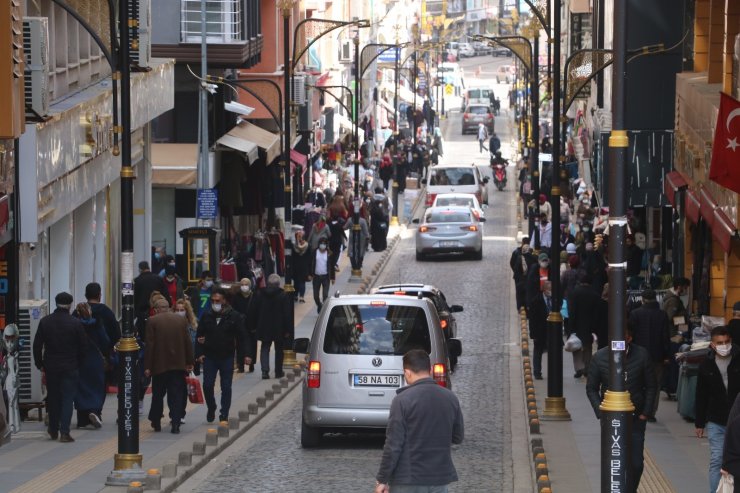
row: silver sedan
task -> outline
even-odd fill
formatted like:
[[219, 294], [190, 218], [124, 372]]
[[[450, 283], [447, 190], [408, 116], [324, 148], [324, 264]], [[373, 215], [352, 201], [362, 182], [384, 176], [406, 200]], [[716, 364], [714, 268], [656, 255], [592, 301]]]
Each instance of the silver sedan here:
[[482, 259], [482, 223], [486, 218], [477, 219], [470, 207], [454, 206], [445, 207], [431, 207], [425, 211], [422, 220], [414, 219], [414, 223], [419, 224], [416, 236], [416, 260], [423, 260], [428, 254], [437, 253], [450, 253], [461, 252], [471, 254], [474, 259], [478, 260]]

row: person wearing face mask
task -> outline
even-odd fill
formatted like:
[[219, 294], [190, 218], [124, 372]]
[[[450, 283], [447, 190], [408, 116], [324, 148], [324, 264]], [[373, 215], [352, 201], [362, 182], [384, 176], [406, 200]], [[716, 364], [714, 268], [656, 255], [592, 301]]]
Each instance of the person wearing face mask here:
[[335, 278], [335, 268], [331, 253], [328, 248], [327, 240], [323, 240], [318, 243], [318, 248], [311, 256], [311, 266], [308, 279], [312, 281], [314, 301], [317, 307], [317, 313], [321, 312], [321, 308], [328, 295], [330, 283], [333, 283]]
[[538, 262], [531, 251], [530, 240], [528, 237], [523, 237], [521, 246], [515, 249], [512, 253], [510, 260], [510, 267], [513, 273], [513, 279], [515, 283], [517, 310], [521, 310], [521, 308], [526, 307], [526, 278], [530, 266]]
[[547, 253], [540, 253], [537, 259], [537, 263], [530, 265], [527, 275], [526, 286], [526, 302], [528, 310], [534, 300], [541, 295], [545, 282], [550, 281], [550, 271], [549, 267], [550, 261]]
[[326, 214], [322, 213], [317, 221], [312, 225], [308, 238], [308, 242], [312, 252], [318, 248], [319, 242], [323, 239], [328, 241], [331, 235], [329, 227], [326, 221]]
[[[626, 348], [624, 352], [624, 368], [625, 390], [629, 392], [631, 401], [635, 409], [632, 416], [631, 451], [631, 468], [628, 475], [629, 483], [625, 491], [632, 493], [637, 493], [644, 466], [644, 444], [647, 419], [653, 412], [652, 407], [657, 389], [649, 354], [645, 348], [632, 343], [632, 335], [628, 325], [625, 329], [625, 336]], [[611, 347], [604, 347], [595, 353], [588, 368], [588, 375], [586, 387], [586, 393], [598, 420], [602, 417], [600, 407], [609, 383], [611, 351]]]
[[197, 317], [200, 320], [204, 313], [210, 311], [211, 295], [214, 284], [213, 276], [210, 271], [206, 270], [201, 273], [199, 282], [188, 290], [188, 297], [194, 305]]
[[178, 275], [174, 266], [168, 264], [165, 268], [165, 275], [163, 279], [164, 284], [170, 299], [171, 300], [176, 300], [182, 298], [184, 292], [182, 279]]
[[176, 267], [176, 263], [175, 258], [171, 255], [166, 255], [163, 260], [162, 268], [160, 269], [158, 273], [159, 277], [164, 278], [166, 275], [166, 270], [167, 266]]
[[[255, 297], [251, 280], [247, 278], [242, 278], [239, 284], [234, 286], [231, 294], [232, 308], [241, 314], [245, 319], [245, 330], [250, 334], [248, 353], [256, 356], [257, 345], [253, 306]], [[242, 374], [245, 371], [244, 354], [240, 353], [237, 348], [236, 362], [237, 364], [237, 371]], [[250, 373], [254, 372], [254, 361], [247, 366]]]
[[567, 299], [568, 313], [568, 326], [565, 331], [569, 337], [574, 332], [582, 342], [582, 348], [572, 353], [574, 367], [575, 371], [574, 378], [581, 378], [586, 372], [591, 361], [593, 341], [592, 333], [596, 331], [594, 324], [598, 319], [598, 313], [600, 297], [599, 292], [592, 287], [592, 279], [589, 275], [584, 274], [577, 285], [569, 295]]
[[734, 303], [733, 308], [732, 317], [727, 325], [728, 331], [732, 340], [740, 340], [740, 301]]
[[295, 234], [295, 241], [293, 247], [292, 270], [293, 276], [292, 276], [295, 287], [295, 292], [294, 301], [301, 303], [305, 303], [306, 281], [309, 273], [310, 263], [309, 243], [304, 238], [304, 234], [302, 230], [298, 230]]
[[267, 280], [267, 286], [258, 293], [253, 306], [255, 325], [257, 338], [260, 342], [260, 363], [263, 379], [269, 379], [270, 366], [269, 361], [270, 348], [274, 345], [274, 360], [275, 378], [280, 378], [284, 375], [283, 370], [283, 360], [284, 350], [292, 338], [293, 330], [290, 319], [287, 315], [293, 302], [281, 286], [281, 278], [276, 274], [271, 274]]
[[712, 493], [716, 491], [719, 483], [725, 433], [729, 412], [740, 390], [740, 352], [733, 345], [728, 330], [724, 325], [712, 329], [711, 334], [710, 353], [700, 366], [697, 381], [695, 407], [695, 432], [698, 439], [706, 436], [709, 442], [710, 459], [709, 464], [709, 489]]
[[547, 346], [547, 318], [552, 310], [551, 291], [551, 285], [550, 281], [544, 281], [542, 292], [532, 302], [527, 312], [529, 335], [534, 342], [534, 346], [532, 362], [533, 368], [534, 378], [538, 380], [542, 380], [542, 356]]
[[642, 306], [632, 311], [629, 315], [628, 323], [632, 328], [633, 342], [647, 349], [653, 364], [658, 390], [655, 396], [655, 402], [653, 406], [653, 414], [649, 416], [648, 421], [654, 422], [660, 399], [660, 386], [662, 381], [665, 365], [670, 362], [670, 346], [669, 323], [667, 316], [661, 309], [656, 299], [656, 292], [651, 289], [644, 289], [642, 293]]
[[[552, 226], [546, 213], [541, 211], [540, 216], [539, 225], [536, 224], [535, 227], [539, 236], [539, 246], [542, 251], [549, 252], [550, 248], [552, 244]], [[533, 229], [531, 237], [534, 238], [536, 233]]]
[[218, 287], [212, 290], [210, 308], [200, 319], [196, 335], [196, 357], [203, 366], [203, 389], [207, 407], [207, 419], [209, 423], [214, 421], [217, 407], [214, 394], [216, 375], [220, 375], [221, 401], [219, 421], [228, 421], [231, 402], [234, 365], [234, 355], [238, 347], [241, 354], [245, 355], [243, 363], [247, 365], [252, 363], [254, 355], [249, 352], [250, 346], [250, 335], [246, 329], [246, 324], [243, 316], [229, 305], [226, 297], [226, 293], [222, 288]]
[[687, 317], [688, 313], [681, 297], [687, 294], [690, 282], [687, 278], [679, 277], [674, 279], [672, 288], [664, 295], [662, 303], [662, 308], [666, 313], [671, 323], [671, 337], [673, 338], [679, 335], [684, 330], [683, 326], [688, 323]]

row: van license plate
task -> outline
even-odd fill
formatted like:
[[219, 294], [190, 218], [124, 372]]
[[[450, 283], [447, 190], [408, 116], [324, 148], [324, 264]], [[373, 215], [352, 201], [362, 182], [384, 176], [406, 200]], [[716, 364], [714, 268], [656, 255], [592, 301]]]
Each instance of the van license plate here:
[[384, 387], [400, 387], [401, 379], [400, 375], [377, 375], [353, 374], [354, 386], [359, 387], [371, 387], [375, 386]]

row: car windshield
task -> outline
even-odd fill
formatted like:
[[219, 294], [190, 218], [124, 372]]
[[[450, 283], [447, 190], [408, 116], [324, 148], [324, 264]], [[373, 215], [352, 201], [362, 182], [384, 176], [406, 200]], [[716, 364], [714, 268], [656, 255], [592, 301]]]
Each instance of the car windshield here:
[[424, 349], [428, 354], [431, 350], [430, 334], [425, 311], [421, 307], [384, 304], [379, 306], [369, 305], [339, 305], [334, 307], [330, 314], [324, 341], [324, 353], [332, 354], [376, 355], [380, 354], [393, 355], [402, 355], [413, 349]]
[[473, 106], [469, 107], [467, 112], [473, 114], [486, 114], [490, 112], [490, 108], [483, 106]]
[[468, 92], [470, 98], [473, 99], [485, 99], [489, 97], [490, 90], [486, 89], [470, 89]]
[[474, 201], [472, 197], [437, 197], [435, 204], [437, 206], [461, 206], [474, 207]]
[[433, 212], [427, 215], [425, 222], [428, 223], [448, 223], [471, 222], [470, 214], [465, 212], [457, 211], [442, 211], [438, 212]]
[[475, 185], [475, 180], [474, 173], [472, 168], [446, 168], [442, 169], [432, 170], [432, 172], [429, 183], [431, 185], [447, 185], [452, 186], [471, 185]]

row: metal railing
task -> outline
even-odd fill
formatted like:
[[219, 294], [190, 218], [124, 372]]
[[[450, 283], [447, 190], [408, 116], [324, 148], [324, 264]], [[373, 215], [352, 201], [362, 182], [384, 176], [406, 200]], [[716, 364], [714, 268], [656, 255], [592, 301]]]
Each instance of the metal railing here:
[[[206, 39], [208, 43], [215, 43], [224, 44], [244, 41], [243, 28], [242, 1], [238, 0], [206, 0]], [[201, 15], [200, 0], [181, 0], [181, 42], [200, 42], [202, 34], [201, 25]]]

